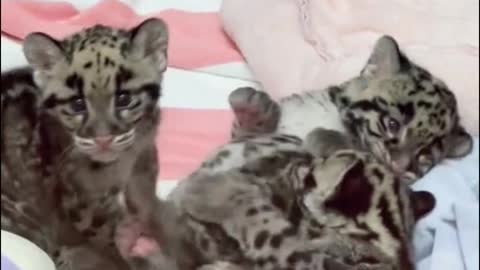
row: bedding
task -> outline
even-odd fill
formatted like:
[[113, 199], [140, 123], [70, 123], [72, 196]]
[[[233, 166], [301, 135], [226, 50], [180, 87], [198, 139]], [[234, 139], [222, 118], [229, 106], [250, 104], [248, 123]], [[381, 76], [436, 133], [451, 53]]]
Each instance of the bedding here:
[[[70, 27], [80, 27], [76, 23], [80, 21], [86, 24], [93, 23], [88, 19], [78, 19], [85, 15], [97, 16], [93, 11], [102, 5], [111, 5], [108, 10], [111, 14], [117, 7], [122, 10], [134, 21], [144, 16], [170, 14], [193, 21], [185, 25], [178, 19], [174, 19], [169, 23], [182, 25], [175, 26], [171, 25], [171, 31], [181, 31], [172, 41], [170, 54], [171, 62], [166, 75], [163, 87], [164, 91], [161, 101], [164, 111], [164, 115], [157, 142], [160, 152], [160, 172], [158, 186], [158, 196], [166, 196], [176, 185], [180, 179], [193, 170], [211, 150], [228, 139], [232, 116], [229, 109], [227, 98], [230, 92], [237, 87], [249, 85], [259, 87], [240, 54], [225, 36], [216, 38], [217, 45], [206, 38], [196, 40], [198, 27], [202, 26], [205, 33], [211, 30], [215, 35], [225, 35], [219, 30], [220, 22], [215, 12], [220, 8], [221, 0], [204, 1], [188, 0], [151, 1], [147, 0], [102, 1], [48, 1], [34, 2], [23, 0], [10, 5], [8, 1], [2, 1], [2, 29], [1, 66], [2, 70], [26, 64], [18, 42], [32, 27], [31, 20], [25, 19], [26, 26], [15, 26], [25, 32], [18, 32], [8, 24], [4, 24], [5, 14], [11, 17], [20, 16], [12, 10], [27, 9], [24, 16], [34, 16], [37, 20], [41, 19], [47, 26], [59, 21]], [[479, 140], [476, 136], [474, 152], [462, 160], [448, 160], [439, 165], [420, 181], [415, 184], [414, 188], [431, 191], [436, 195], [438, 204], [433, 213], [419, 223], [415, 236], [415, 241], [417, 264], [419, 270], [471, 270], [479, 268], [478, 240], [479, 217], [478, 213], [479, 153]], [[351, 63], [346, 60], [327, 73], [334, 80], [340, 79], [343, 74], [333, 76], [340, 69], [346, 68], [346, 72], [353, 72], [355, 68], [354, 63], [361, 64], [363, 56], [351, 57]], [[311, 64], [311, 72], [318, 72], [315, 61], [319, 57], [315, 54], [300, 54], [288, 52], [298, 57], [313, 57], [299, 69], [304, 72]], [[211, 58], [205, 57], [205, 62], [196, 60], [204, 58], [192, 54], [202, 53], [211, 55], [234, 51], [236, 56], [225, 61], [217, 55]], [[262, 72], [258, 73], [256, 63], [249, 58], [248, 49], [244, 50], [240, 41], [239, 46], [245, 54], [253, 69], [263, 85], [268, 88], [269, 83], [262, 79]], [[473, 74], [466, 70], [464, 76], [470, 80], [476, 81], [478, 90], [478, 73]], [[271, 34], [255, 41], [262, 47], [267, 39], [274, 38], [276, 34]], [[14, 243], [2, 244], [2, 252], [12, 250]], [[40, 3], [49, 7], [38, 10], [26, 7]], [[215, 17], [216, 23], [192, 22], [206, 18], [212, 22]], [[261, 16], [252, 7], [251, 17]], [[445, 58], [454, 58], [460, 54], [446, 54]], [[59, 30], [58, 34], [67, 34], [66, 27]], [[279, 16], [282, 12], [272, 11], [272, 17]], [[183, 53], [194, 56], [183, 58], [177, 55]], [[286, 56], [282, 61], [290, 61], [291, 54]], [[245, 1], [246, 7], [253, 5], [251, 1]], [[103, 20], [105, 16], [98, 16], [95, 20]], [[204, 46], [195, 47], [205, 40]], [[225, 0], [225, 5], [234, 0]], [[270, 27], [283, 27], [278, 24]], [[282, 69], [290, 68], [283, 64]], [[254, 30], [249, 23], [248, 28]], [[124, 23], [117, 21], [111, 23]]]

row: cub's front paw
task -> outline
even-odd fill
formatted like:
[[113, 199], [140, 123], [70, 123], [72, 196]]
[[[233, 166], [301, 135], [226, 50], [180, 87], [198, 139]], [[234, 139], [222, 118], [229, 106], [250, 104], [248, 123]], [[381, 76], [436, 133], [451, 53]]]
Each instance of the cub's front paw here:
[[250, 87], [244, 87], [234, 90], [229, 97], [229, 102], [235, 115], [234, 127], [232, 131], [233, 137], [249, 134], [261, 134], [274, 132], [278, 123], [280, 115], [280, 108], [278, 104], [270, 98], [268, 94]]
[[118, 225], [115, 236], [115, 243], [121, 255], [125, 258], [130, 258], [137, 257], [144, 258], [149, 256], [158, 251], [159, 249], [158, 243], [153, 239], [149, 237], [145, 233], [145, 228], [140, 221], [131, 220]]

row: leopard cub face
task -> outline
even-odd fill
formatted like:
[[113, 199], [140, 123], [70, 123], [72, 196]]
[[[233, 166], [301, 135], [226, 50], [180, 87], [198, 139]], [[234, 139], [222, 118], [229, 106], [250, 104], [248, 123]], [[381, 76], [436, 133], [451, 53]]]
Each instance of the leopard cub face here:
[[[396, 171], [401, 173], [411, 169], [421, 176], [443, 158], [455, 158], [464, 156], [471, 152], [473, 141], [471, 136], [466, 133], [460, 122], [456, 99], [452, 92], [442, 81], [408, 59], [399, 48], [397, 42], [391, 37], [386, 36], [379, 39], [366, 65], [360, 75], [340, 87], [331, 87], [330, 95], [339, 108], [343, 122], [352, 135], [356, 138], [362, 147], [370, 151]], [[423, 162], [426, 166], [418, 165]]]
[[123, 30], [97, 25], [61, 40], [57, 40], [45, 34], [33, 33], [27, 36], [23, 45], [25, 55], [34, 72], [34, 80], [41, 92], [41, 107], [57, 120], [71, 137], [75, 149], [98, 162], [110, 162], [116, 160], [121, 153], [128, 149], [146, 133], [148, 120], [158, 113], [156, 108], [160, 94], [160, 86], [167, 62], [168, 31], [164, 22], [157, 19], [149, 19], [130, 30]]

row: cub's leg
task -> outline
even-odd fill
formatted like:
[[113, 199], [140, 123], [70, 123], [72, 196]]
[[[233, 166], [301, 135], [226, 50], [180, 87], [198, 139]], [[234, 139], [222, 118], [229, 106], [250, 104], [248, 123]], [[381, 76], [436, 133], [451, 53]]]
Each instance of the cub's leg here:
[[304, 149], [308, 152], [316, 157], [325, 158], [331, 155], [335, 152], [339, 150], [348, 149], [353, 148], [353, 145], [346, 135], [338, 131], [327, 129], [321, 128], [317, 128], [308, 133], [306, 138], [303, 144]]
[[250, 87], [245, 87], [234, 90], [229, 97], [229, 103], [234, 113], [235, 117], [231, 133], [234, 139], [242, 137], [246, 135], [253, 135], [270, 133], [274, 132], [277, 128], [281, 112], [279, 104], [271, 99], [268, 94]]

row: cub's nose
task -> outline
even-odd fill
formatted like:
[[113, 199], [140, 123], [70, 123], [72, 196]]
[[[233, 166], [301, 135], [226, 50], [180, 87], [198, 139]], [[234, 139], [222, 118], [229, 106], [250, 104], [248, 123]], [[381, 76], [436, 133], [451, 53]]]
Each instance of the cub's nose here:
[[96, 137], [94, 139], [95, 144], [99, 147], [102, 148], [106, 148], [110, 147], [113, 141], [114, 137], [110, 135], [106, 136], [102, 136]]

